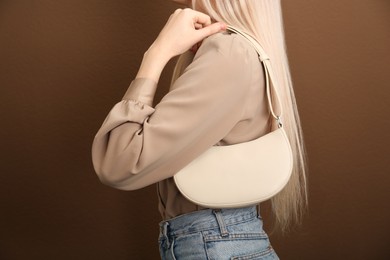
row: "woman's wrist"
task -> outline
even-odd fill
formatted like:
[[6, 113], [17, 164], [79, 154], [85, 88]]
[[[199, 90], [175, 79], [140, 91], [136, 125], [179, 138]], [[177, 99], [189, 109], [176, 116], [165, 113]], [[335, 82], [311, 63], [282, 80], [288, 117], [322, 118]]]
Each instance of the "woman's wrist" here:
[[153, 80], [157, 83], [159, 80], [161, 73], [166, 65], [170, 59], [157, 45], [153, 44], [150, 47], [144, 54], [142, 62], [138, 72], [136, 76], [136, 78], [148, 78]]

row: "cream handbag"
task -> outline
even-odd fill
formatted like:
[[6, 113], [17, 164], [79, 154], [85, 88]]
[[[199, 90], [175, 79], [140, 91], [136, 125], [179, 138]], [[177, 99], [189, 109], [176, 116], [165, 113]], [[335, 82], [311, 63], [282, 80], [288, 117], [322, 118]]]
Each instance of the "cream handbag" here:
[[[291, 147], [280, 120], [282, 109], [277, 90], [274, 86], [275, 82], [268, 57], [258, 42], [248, 34], [242, 32], [235, 28], [228, 26], [227, 30], [238, 34], [246, 38], [255, 48], [264, 67], [266, 86], [266, 90], [270, 112], [279, 125], [277, 129], [257, 139], [248, 142], [225, 146], [213, 146], [173, 176], [174, 180], [180, 192], [189, 200], [196, 204], [210, 208], [229, 208], [242, 207], [256, 204], [271, 198], [283, 189], [291, 176], [293, 163]], [[277, 116], [274, 111], [270, 92], [271, 84], [281, 112]]]

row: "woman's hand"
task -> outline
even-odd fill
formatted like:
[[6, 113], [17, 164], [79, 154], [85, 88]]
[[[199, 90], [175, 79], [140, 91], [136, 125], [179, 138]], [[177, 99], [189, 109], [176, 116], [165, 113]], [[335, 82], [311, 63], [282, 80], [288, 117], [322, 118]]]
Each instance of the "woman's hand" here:
[[210, 17], [203, 13], [188, 8], [186, 9], [178, 9], [171, 15], [166, 24], [156, 39], [145, 54], [136, 78], [148, 78], [152, 79], [157, 83], [161, 73], [167, 62], [172, 58], [183, 53], [205, 38], [213, 34], [217, 33], [226, 29], [226, 25], [222, 23], [212, 23]]
[[168, 60], [175, 56], [180, 55], [205, 38], [211, 35], [226, 29], [226, 25], [222, 23], [211, 23], [211, 18], [205, 14], [188, 8], [186, 9], [177, 9], [170, 17], [168, 21], [151, 47], [152, 48], [157, 48], [157, 50], [165, 55]]

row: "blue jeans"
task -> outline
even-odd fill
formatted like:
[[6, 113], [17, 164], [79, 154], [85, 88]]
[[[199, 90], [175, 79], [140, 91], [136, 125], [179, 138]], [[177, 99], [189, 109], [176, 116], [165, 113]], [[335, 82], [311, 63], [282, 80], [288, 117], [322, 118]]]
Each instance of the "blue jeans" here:
[[263, 260], [274, 259], [279, 259], [270, 244], [267, 234], [264, 232], [261, 218], [258, 214], [255, 206], [246, 208], [214, 210], [210, 209], [198, 211], [182, 215], [177, 217], [160, 223], [160, 233], [159, 237], [160, 255], [163, 260], [170, 260], [174, 259], [181, 260], [201, 260], [205, 259], [222, 260], [227, 259], [242, 260], [259, 259]]

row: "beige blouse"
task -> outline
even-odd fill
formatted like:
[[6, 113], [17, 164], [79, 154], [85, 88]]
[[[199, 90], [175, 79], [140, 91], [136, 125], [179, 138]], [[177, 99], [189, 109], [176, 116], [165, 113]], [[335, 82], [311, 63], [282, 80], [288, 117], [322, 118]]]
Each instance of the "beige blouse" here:
[[153, 108], [152, 103], [157, 84], [150, 79], [137, 77], [131, 84], [123, 99], [112, 108], [95, 137], [92, 149], [92, 157], [95, 170], [101, 181], [105, 184], [121, 190], [130, 190], [139, 189], [158, 182], [159, 209], [164, 219], [170, 218], [200, 209], [200, 207], [186, 200], [177, 189], [171, 177], [195, 158], [213, 145], [228, 145], [252, 140], [261, 136], [269, 131], [269, 113], [266, 100], [263, 68], [253, 47], [241, 36], [225, 32], [213, 35], [204, 40], [191, 63], [184, 71], [161, 102]]

